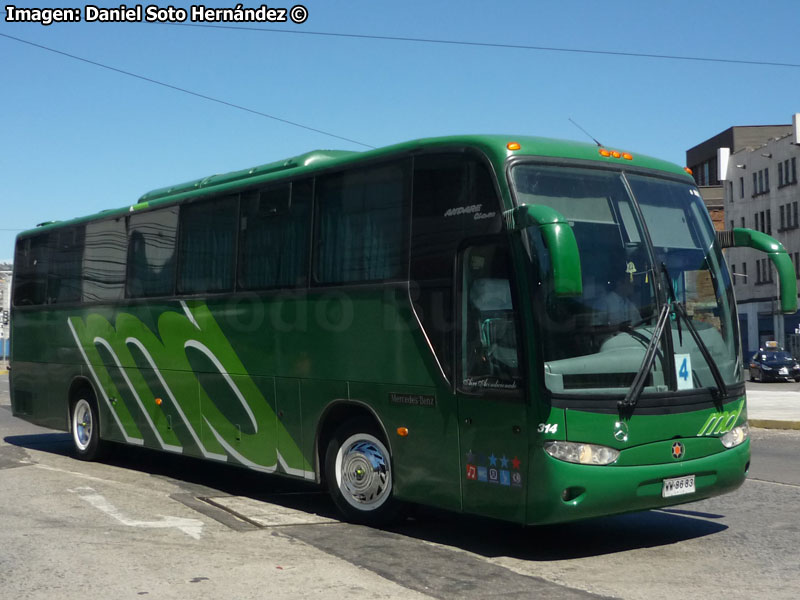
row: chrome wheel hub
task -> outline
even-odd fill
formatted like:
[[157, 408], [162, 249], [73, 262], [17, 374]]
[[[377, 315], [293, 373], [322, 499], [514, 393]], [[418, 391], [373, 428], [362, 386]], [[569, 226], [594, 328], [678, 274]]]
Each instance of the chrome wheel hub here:
[[338, 487], [347, 502], [360, 510], [373, 510], [382, 505], [391, 495], [391, 470], [386, 448], [378, 439], [366, 434], [359, 434], [350, 437], [339, 449], [336, 459], [336, 472]]
[[92, 434], [93, 425], [91, 407], [85, 399], [80, 399], [76, 404], [73, 414], [73, 434], [76, 445], [81, 450], [86, 450], [90, 443]]

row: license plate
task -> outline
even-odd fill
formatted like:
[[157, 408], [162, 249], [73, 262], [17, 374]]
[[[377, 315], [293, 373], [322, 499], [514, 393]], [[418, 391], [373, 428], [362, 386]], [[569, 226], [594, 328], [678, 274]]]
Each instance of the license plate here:
[[688, 494], [694, 493], [696, 491], [695, 486], [695, 475], [690, 475], [682, 477], [663, 480], [662, 495], [664, 498]]
[[779, 373], [781, 375], [788, 375], [788, 368], [784, 367], [782, 368], [780, 368]]

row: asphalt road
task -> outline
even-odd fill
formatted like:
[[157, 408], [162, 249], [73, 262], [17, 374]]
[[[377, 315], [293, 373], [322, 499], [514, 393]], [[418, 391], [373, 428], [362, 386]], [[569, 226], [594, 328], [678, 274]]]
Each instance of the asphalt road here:
[[666, 598], [795, 598], [800, 587], [800, 470], [800, 432], [754, 430], [751, 478], [737, 491], [722, 497], [668, 509], [539, 528], [523, 528], [498, 522], [426, 510], [389, 530], [370, 529], [338, 522], [330, 500], [312, 486], [143, 449], [123, 448], [102, 463], [84, 463], [69, 457], [69, 435], [41, 429], [10, 416], [6, 381], [0, 380], [0, 599], [69, 597], [94, 598], [398, 598]]

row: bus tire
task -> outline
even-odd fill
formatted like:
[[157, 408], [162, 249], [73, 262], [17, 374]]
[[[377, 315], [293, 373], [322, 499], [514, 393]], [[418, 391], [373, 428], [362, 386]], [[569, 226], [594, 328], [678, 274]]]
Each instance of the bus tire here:
[[74, 454], [79, 459], [89, 461], [97, 460], [105, 454], [107, 444], [99, 438], [99, 418], [97, 404], [93, 394], [88, 390], [84, 389], [79, 392], [76, 398], [72, 403], [70, 414], [70, 430], [72, 437]]
[[325, 456], [325, 474], [328, 488], [335, 505], [348, 521], [368, 525], [381, 525], [392, 521], [397, 515], [396, 503], [393, 498], [393, 478], [391, 457], [382, 435], [371, 421], [366, 419], [356, 419], [345, 423], [335, 432], [328, 444]]

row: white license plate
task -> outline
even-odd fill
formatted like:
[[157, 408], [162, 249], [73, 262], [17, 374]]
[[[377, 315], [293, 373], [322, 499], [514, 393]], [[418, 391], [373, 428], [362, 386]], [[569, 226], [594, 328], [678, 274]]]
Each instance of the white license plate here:
[[664, 498], [688, 494], [694, 493], [696, 491], [695, 486], [695, 475], [690, 475], [682, 477], [663, 480], [662, 495]]
[[788, 368], [784, 367], [782, 368], [780, 368], [779, 373], [781, 375], [788, 375]]

